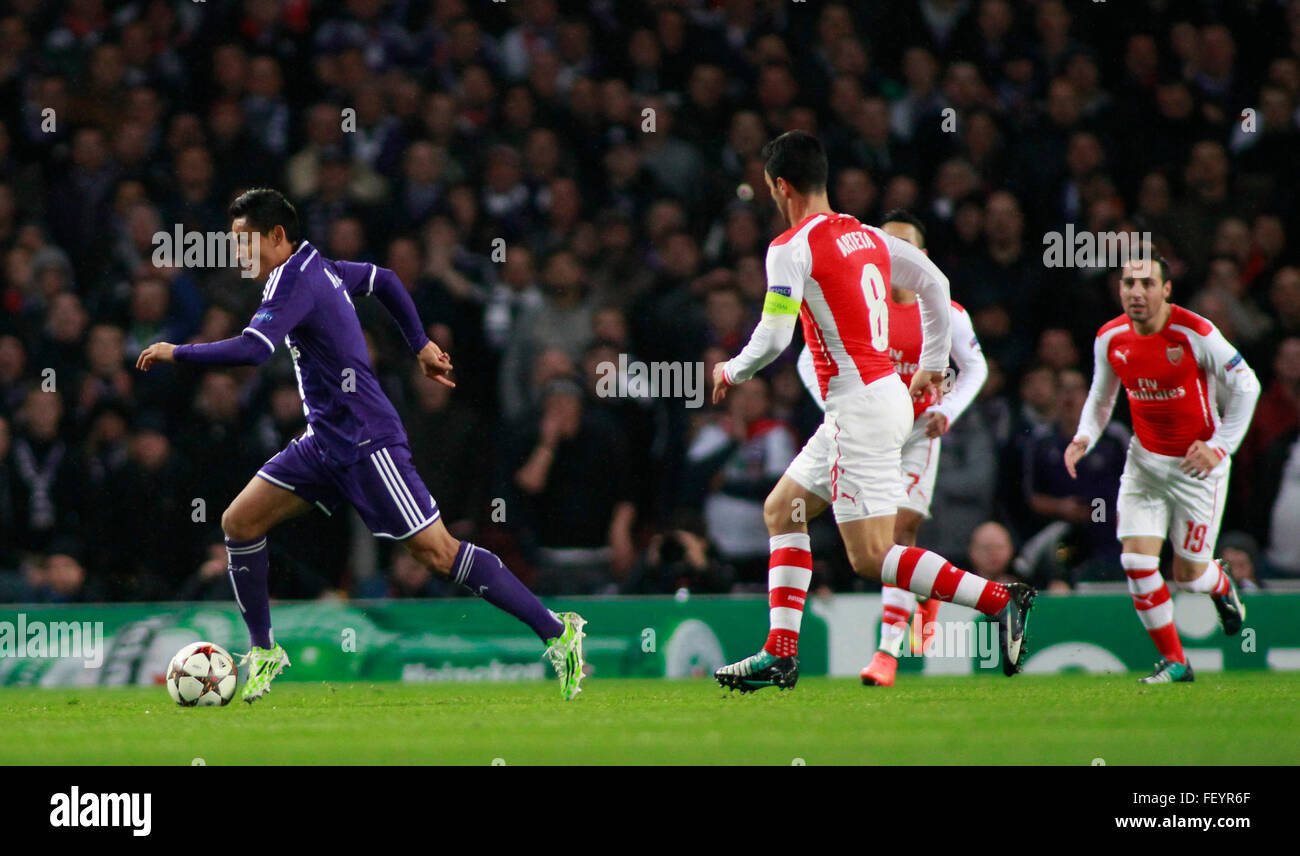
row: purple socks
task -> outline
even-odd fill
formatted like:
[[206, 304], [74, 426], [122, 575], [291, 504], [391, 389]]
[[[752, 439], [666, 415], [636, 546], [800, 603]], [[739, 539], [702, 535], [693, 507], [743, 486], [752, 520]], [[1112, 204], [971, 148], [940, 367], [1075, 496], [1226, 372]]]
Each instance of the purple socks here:
[[451, 579], [500, 609], [509, 613], [528, 625], [544, 641], [562, 635], [565, 626], [504, 565], [496, 555], [467, 541], [462, 541], [451, 570]]
[[[453, 564], [451, 578], [490, 603], [524, 622], [544, 641], [562, 635], [565, 626], [504, 565], [495, 554], [463, 540]], [[235, 596], [249, 630], [252, 646], [270, 649], [274, 644], [270, 614], [268, 587], [269, 560], [266, 537], [245, 541], [226, 540], [230, 575]]]
[[269, 560], [266, 536], [248, 541], [237, 541], [226, 537], [225, 542], [229, 560], [229, 574], [234, 590], [235, 597], [249, 630], [251, 643], [254, 647], [271, 648], [274, 644], [270, 614], [268, 586]]

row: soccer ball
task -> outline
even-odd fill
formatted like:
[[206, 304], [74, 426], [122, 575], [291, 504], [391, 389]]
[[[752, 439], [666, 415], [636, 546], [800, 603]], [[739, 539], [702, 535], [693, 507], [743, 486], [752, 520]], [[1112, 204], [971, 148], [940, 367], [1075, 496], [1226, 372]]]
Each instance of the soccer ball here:
[[166, 684], [169, 693], [174, 701], [181, 706], [224, 706], [233, 698], [238, 680], [238, 671], [234, 659], [224, 648], [210, 642], [200, 641], [185, 646], [172, 659], [167, 669]]

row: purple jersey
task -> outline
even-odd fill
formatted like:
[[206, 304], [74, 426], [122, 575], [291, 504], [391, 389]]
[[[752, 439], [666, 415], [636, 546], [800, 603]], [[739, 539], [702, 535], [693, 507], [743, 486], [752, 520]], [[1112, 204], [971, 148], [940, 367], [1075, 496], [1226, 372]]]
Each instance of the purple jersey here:
[[330, 460], [343, 465], [353, 464], [374, 449], [407, 440], [398, 415], [382, 390], [370, 364], [365, 340], [353, 303], [353, 296], [376, 295], [396, 319], [413, 351], [418, 352], [428, 342], [411, 299], [393, 273], [375, 265], [325, 259], [308, 241], [302, 241], [291, 257], [271, 272], [265, 283], [262, 303], [240, 337], [215, 343], [179, 346], [174, 357], [179, 361], [218, 364], [255, 364], [266, 361], [281, 341], [289, 349], [308, 424], [306, 436], [315, 436], [318, 447]]

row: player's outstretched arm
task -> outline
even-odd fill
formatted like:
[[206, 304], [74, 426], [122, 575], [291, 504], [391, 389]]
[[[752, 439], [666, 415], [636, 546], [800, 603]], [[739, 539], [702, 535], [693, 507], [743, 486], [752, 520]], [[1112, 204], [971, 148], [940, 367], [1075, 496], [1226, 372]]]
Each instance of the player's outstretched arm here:
[[[172, 350], [172, 359], [177, 362], [230, 366], [245, 365], [259, 365], [267, 361], [275, 351], [275, 342], [284, 340], [289, 332], [312, 310], [311, 293], [298, 282], [301, 269], [281, 265], [268, 277], [260, 306], [240, 335], [215, 342], [175, 346]], [[144, 363], [146, 354], [142, 354], [139, 362]]]
[[143, 350], [137, 361], [137, 368], [148, 372], [157, 362], [186, 362], [200, 364], [230, 366], [259, 365], [269, 358], [274, 349], [266, 337], [246, 329], [241, 335], [210, 343], [179, 345], [156, 343]]
[[[336, 261], [335, 265], [341, 272], [350, 297], [373, 296], [381, 303], [397, 323], [412, 352], [418, 355], [423, 353], [430, 341], [409, 292], [392, 270], [367, 263]], [[425, 365], [423, 358], [420, 364]]]
[[766, 262], [768, 287], [761, 318], [750, 339], [740, 354], [715, 368], [713, 399], [715, 404], [724, 399], [727, 388], [743, 382], [768, 365], [790, 344], [802, 302], [804, 285], [811, 263], [810, 254], [806, 246], [790, 242], [769, 248]]
[[174, 353], [176, 346], [165, 342], [158, 342], [150, 345], [144, 349], [138, 357], [136, 366], [139, 370], [148, 372], [154, 364], [162, 362], [174, 362]]
[[789, 305], [790, 298], [775, 295], [769, 290], [762, 317], [742, 352], [728, 362], [719, 364], [715, 372], [714, 403], [720, 401], [725, 395], [726, 388], [744, 382], [773, 361], [791, 342], [798, 310], [798, 302], [794, 302], [793, 310]]
[[1108, 424], [1116, 402], [1120, 381], [1109, 362], [1107, 351], [1108, 340], [1098, 336], [1094, 343], [1094, 373], [1089, 393], [1084, 405], [1076, 435], [1064, 453], [1064, 463], [1072, 479], [1077, 477], [1076, 464], [1095, 444]]

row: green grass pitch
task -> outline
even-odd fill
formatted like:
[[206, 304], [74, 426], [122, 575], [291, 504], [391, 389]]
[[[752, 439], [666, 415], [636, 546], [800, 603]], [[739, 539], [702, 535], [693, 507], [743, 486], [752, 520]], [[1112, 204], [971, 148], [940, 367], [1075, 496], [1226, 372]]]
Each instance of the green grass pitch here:
[[865, 688], [852, 679], [805, 678], [793, 692], [768, 689], [750, 695], [730, 694], [707, 681], [592, 680], [576, 702], [561, 702], [554, 683], [476, 684], [277, 684], [271, 694], [251, 707], [237, 700], [227, 708], [179, 709], [162, 688], [0, 689], [0, 764], [210, 764], [493, 764], [726, 764], [946, 764], [991, 763], [1089, 765], [1098, 757], [1108, 764], [1300, 764], [1300, 673], [1239, 672], [1204, 674], [1195, 684], [1140, 686], [1133, 675], [1025, 675], [1014, 677], [937, 678], [903, 677], [893, 689]]

